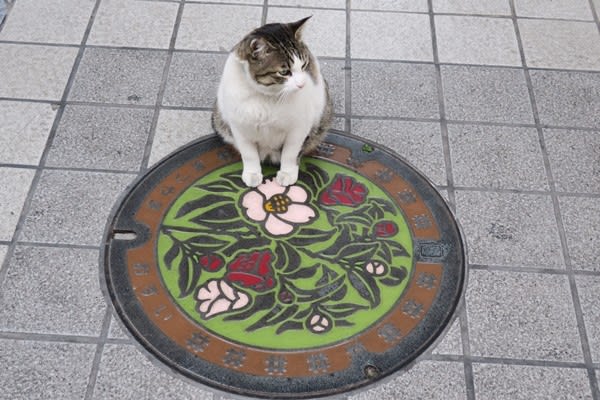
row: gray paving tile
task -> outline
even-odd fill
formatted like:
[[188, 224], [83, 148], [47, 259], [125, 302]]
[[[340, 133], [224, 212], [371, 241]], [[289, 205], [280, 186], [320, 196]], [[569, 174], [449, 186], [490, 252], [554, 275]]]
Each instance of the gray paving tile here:
[[0, 167], [0, 196], [0, 240], [11, 241], [19, 218], [28, 192], [35, 174], [35, 170], [15, 168]]
[[352, 124], [352, 134], [377, 142], [386, 146], [400, 155], [422, 172], [437, 185], [446, 185], [447, 181], [442, 143], [441, 132], [439, 123], [410, 122], [391, 120], [363, 120], [353, 119]]
[[76, 399], [82, 399], [85, 393], [96, 346], [85, 344], [73, 344], [10, 340], [0, 340], [0, 363], [4, 366], [0, 370], [0, 382], [2, 382], [2, 398], [17, 400]]
[[444, 400], [465, 399], [466, 395], [464, 373], [464, 368], [463, 363], [422, 361], [415, 365], [409, 370], [394, 378], [386, 383], [376, 385], [371, 389], [355, 395], [350, 396], [349, 400], [369, 400], [373, 399], [386, 400], [394, 400], [407, 398], [435, 400], [436, 399]]
[[387, 116], [427, 118], [439, 118], [439, 107], [438, 103], [435, 70], [433, 65], [372, 62], [352, 62], [352, 115]]
[[450, 328], [445, 334], [441, 341], [436, 345], [432, 352], [434, 354], [446, 354], [459, 355], [463, 354], [462, 347], [462, 340], [460, 326], [458, 319], [456, 319]]
[[7, 97], [33, 99], [60, 100], [62, 96], [78, 50], [77, 48], [50, 46], [7, 44], [0, 43], [0, 60], [4, 60], [0, 64], [0, 76], [2, 76], [2, 85], [0, 85], [0, 97]]
[[50, 131], [56, 115], [56, 107], [49, 104], [21, 102], [0, 101], [0, 141], [0, 163], [10, 163], [34, 165], [38, 165]]
[[339, 117], [335, 117], [333, 120], [332, 124], [331, 129], [335, 129], [343, 131], [345, 131], [345, 118]]
[[571, 262], [574, 268], [587, 270], [600, 271], [600, 200], [593, 198], [585, 198], [560, 196], [559, 201]]
[[515, 0], [515, 10], [518, 17], [525, 16], [530, 17], [553, 18], [569, 19], [588, 20], [593, 20], [589, 2], [586, 0], [554, 0], [550, 2], [543, 0]]
[[467, 238], [470, 262], [476, 264], [489, 264], [515, 266], [532, 266], [548, 268], [564, 268], [564, 262], [552, 202], [550, 196], [505, 193], [456, 191], [457, 217], [461, 223]]
[[173, 56], [163, 100], [163, 105], [176, 106], [201, 107], [207, 107], [212, 108], [216, 97], [218, 86], [227, 55], [225, 54], [213, 54], [179, 53], [176, 52]]
[[312, 17], [303, 29], [303, 39], [313, 54], [318, 57], [322, 56], [337, 57], [345, 57], [346, 41], [346, 13], [342, 10], [328, 10], [296, 8], [269, 8], [267, 16], [267, 22], [293, 22], [311, 15]]
[[[426, 61], [433, 61], [433, 55], [429, 16], [424, 14], [383, 13], [362, 12], [357, 11], [352, 13], [351, 24], [351, 54], [353, 58], [401, 60]], [[373, 40], [374, 36], [378, 40]]]
[[6, 255], [8, 251], [8, 246], [6, 245], [0, 245], [0, 271], [2, 268], [2, 266], [5, 259]]
[[[235, 5], [189, 4], [185, 5], [178, 32], [175, 47], [179, 49], [223, 51], [228, 51], [246, 35], [252, 30], [260, 26], [262, 13], [262, 7]], [[223, 15], [227, 15], [227, 24], [223, 20]]]
[[537, 129], [533, 128], [450, 124], [448, 128], [451, 158], [455, 185], [459, 186], [493, 188], [500, 189], [520, 189], [549, 190]]
[[600, 313], [598, 313], [598, 292], [600, 289], [600, 276], [576, 276], [576, 283], [580, 301], [591, 354], [593, 362], [600, 363]]
[[0, 33], [0, 40], [51, 43], [80, 44], [91, 15], [95, 1], [67, 0], [62, 0], [59, 7], [53, 2], [41, 2], [34, 0], [20, 0], [15, 3], [10, 12], [10, 16], [6, 21], [5, 25]]
[[101, 3], [95, 18], [94, 23], [87, 42], [89, 44], [119, 46], [157, 48], [168, 48], [171, 38], [179, 5], [177, 3], [161, 2], [115, 1]]
[[546, 147], [556, 188], [561, 191], [596, 193], [600, 192], [600, 158], [600, 132], [546, 129], [544, 133]]
[[535, 400], [558, 399], [592, 399], [589, 383], [586, 370], [582, 369], [511, 365], [473, 364], [475, 392], [476, 398], [483, 400], [491, 399], [496, 400]]
[[351, 0], [351, 8], [358, 10], [374, 10], [399, 11], [428, 12], [428, 5], [426, 0]]
[[476, 356], [562, 361], [583, 362], [583, 357], [570, 289], [567, 276], [561, 275], [475, 270], [471, 271], [466, 299], [469, 322], [469, 336], [471, 353]]
[[550, 125], [586, 127], [600, 127], [600, 73], [570, 72], [548, 71], [532, 70], [530, 73], [541, 123]]
[[166, 52], [160, 51], [121, 49], [87, 48], [84, 53], [70, 93], [69, 100], [110, 103], [155, 105], [166, 59]]
[[212, 393], [197, 386], [189, 384], [184, 381], [164, 372], [166, 368], [160, 368], [150, 362], [134, 345], [113, 345], [107, 344], [104, 349], [94, 392], [93, 399], [143, 399], [148, 400], [157, 399], [168, 399], [173, 400], [182, 399], [209, 400], [213, 398]]
[[345, 110], [345, 68], [345, 62], [337, 60], [319, 60], [321, 72], [325, 80], [327, 80], [329, 87], [329, 92], [334, 104], [334, 113], [344, 114]]
[[435, 13], [447, 13], [470, 14], [493, 15], [510, 15], [511, 13], [509, 1], [488, 0], [463, 0], [459, 1], [453, 0], [433, 0], [433, 9]]
[[513, 24], [510, 19], [463, 16], [438, 16], [435, 19], [439, 58], [441, 62], [494, 65], [507, 65], [517, 66], [522, 65]]
[[152, 165], [178, 148], [205, 135], [213, 133], [210, 120], [211, 112], [207, 111], [163, 110], [160, 111], [150, 157], [149, 164]]
[[95, 336], [99, 336], [106, 307], [99, 285], [98, 272], [98, 251], [77, 249], [30, 247], [17, 247], [10, 263], [0, 297], [0, 330], [16, 332], [27, 332]]
[[523, 69], [456, 66], [442, 66], [441, 71], [447, 119], [460, 120], [519, 123], [533, 123], [532, 109]]
[[[269, 0], [268, 6], [277, 6], [302, 7], [312, 7], [331, 8], [335, 8], [346, 9], [346, 0]], [[259, 0], [259, 4], [263, 4], [263, 2]]]
[[579, 22], [567, 21], [519, 19], [518, 23], [527, 65], [533, 67], [567, 69], [600, 70], [600, 38], [596, 24], [592, 22]]
[[61, 167], [77, 167], [136, 171], [139, 169], [153, 116], [153, 110], [106, 107], [78, 106], [66, 106], [58, 129], [47, 158], [46, 165]]
[[26, 217], [19, 240], [52, 243], [59, 243], [93, 245], [100, 245], [103, 232], [111, 209], [118, 196], [135, 177], [135, 175], [80, 172], [76, 171], [51, 170], [43, 172], [33, 197], [29, 212]]
[[119, 322], [118, 320], [117, 322], [117, 316], [113, 315], [111, 319], [111, 320], [108, 333], [108, 338], [123, 339], [131, 339], [121, 326]]

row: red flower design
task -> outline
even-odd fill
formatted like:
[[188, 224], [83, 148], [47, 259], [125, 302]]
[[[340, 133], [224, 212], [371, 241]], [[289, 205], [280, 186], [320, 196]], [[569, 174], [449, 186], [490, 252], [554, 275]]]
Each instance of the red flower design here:
[[202, 269], [212, 272], [219, 270], [223, 265], [223, 259], [217, 255], [213, 254], [209, 254], [207, 255], [203, 255], [199, 260], [200, 265]]
[[390, 221], [383, 221], [376, 224], [373, 231], [376, 237], [382, 237], [382, 238], [394, 236], [398, 231], [398, 227], [394, 222]]
[[332, 184], [322, 192], [319, 199], [321, 204], [326, 205], [336, 205], [336, 204], [354, 207], [364, 202], [367, 192], [365, 185], [359, 183], [353, 178], [345, 175], [337, 174]]
[[257, 291], [264, 291], [273, 288], [275, 283], [270, 265], [273, 255], [269, 250], [257, 251], [250, 253], [240, 254], [228, 267], [228, 272], [224, 278], [228, 281], [247, 288], [252, 288]]

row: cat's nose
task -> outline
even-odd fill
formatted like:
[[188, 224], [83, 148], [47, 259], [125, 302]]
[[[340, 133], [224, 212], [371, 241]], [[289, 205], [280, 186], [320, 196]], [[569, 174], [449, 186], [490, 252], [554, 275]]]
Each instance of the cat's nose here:
[[303, 81], [301, 82], [296, 82], [296, 85], [299, 89], [304, 87], [305, 86], [305, 82]]

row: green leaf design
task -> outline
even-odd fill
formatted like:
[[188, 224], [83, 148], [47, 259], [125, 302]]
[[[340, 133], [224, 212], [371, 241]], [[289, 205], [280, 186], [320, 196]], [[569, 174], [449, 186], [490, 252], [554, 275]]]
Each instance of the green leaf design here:
[[283, 242], [278, 242], [275, 251], [276, 259], [275, 268], [280, 271], [284, 273], [289, 273], [293, 272], [299, 268], [301, 264], [301, 258], [298, 252], [291, 246], [287, 243], [282, 241]]
[[303, 330], [304, 328], [304, 324], [300, 321], [293, 320], [289, 320], [280, 325], [275, 332], [275, 334], [280, 334], [286, 331], [291, 330]]
[[380, 290], [377, 284], [372, 276], [360, 270], [350, 270], [346, 273], [348, 274], [348, 278], [352, 286], [355, 288], [359, 295], [370, 303], [371, 307], [375, 307], [381, 302], [380, 295]]
[[174, 241], [173, 244], [170, 249], [166, 252], [164, 256], [164, 260], [166, 267], [170, 270], [172, 267], [173, 261], [180, 255], [181, 251], [181, 249], [177, 241]]
[[208, 205], [212, 207], [219, 207], [233, 201], [230, 197], [219, 195], [213, 194], [209, 194], [199, 198], [189, 201], [182, 205], [180, 209], [176, 212], [175, 218], [179, 218], [192, 212], [201, 209], [206, 208]]
[[407, 250], [400, 244], [392, 240], [384, 240], [383, 243], [385, 243], [391, 250], [392, 255], [395, 257], [408, 257], [410, 256]]
[[296, 272], [290, 273], [285, 275], [287, 279], [302, 279], [309, 278], [315, 275], [320, 265], [321, 264], [315, 264], [314, 266], [310, 267], [303, 267], [297, 268]]
[[338, 253], [337, 256], [338, 259], [348, 264], [353, 265], [357, 263], [362, 264], [366, 264], [370, 260], [371, 260], [374, 254], [379, 248], [379, 244], [376, 242], [358, 242], [356, 243], [350, 243], [341, 248]]
[[329, 240], [336, 232], [335, 228], [328, 230], [323, 230], [312, 228], [306, 227], [302, 227], [292, 238], [288, 239], [289, 243], [296, 247], [302, 247], [310, 245], [319, 242], [323, 242]]
[[291, 290], [296, 294], [296, 298], [297, 302], [315, 302], [320, 301], [327, 298], [338, 289], [345, 284], [345, 276], [338, 276], [337, 278], [329, 283], [323, 285], [317, 286], [313, 289], [308, 290], [299, 288], [292, 284], [289, 285]]
[[231, 200], [227, 203], [217, 203], [205, 208], [202, 213], [190, 219], [190, 222], [200, 225], [209, 226], [213, 225], [225, 226], [229, 229], [230, 225], [245, 225], [245, 221], [242, 220], [236, 207]]
[[295, 304], [290, 305], [285, 307], [278, 304], [266, 314], [253, 324], [246, 328], [246, 331], [251, 332], [258, 329], [268, 326], [272, 326], [284, 321], [293, 315], [298, 310], [299, 306]]
[[228, 180], [218, 180], [220, 181], [211, 182], [206, 184], [198, 185], [193, 186], [204, 191], [211, 193], [236, 193], [239, 191], [239, 187], [238, 187]]
[[180, 290], [180, 294], [179, 297], [182, 298], [187, 296], [193, 292], [197, 285], [200, 278], [201, 272], [201, 267], [193, 258], [188, 256], [184, 253], [179, 263], [178, 271], [179, 273], [178, 285]]
[[362, 310], [370, 308], [369, 307], [352, 303], [336, 303], [338, 304], [326, 305], [322, 306], [327, 312], [329, 314], [334, 318], [344, 318], [354, 314], [357, 311]]
[[245, 320], [253, 316], [258, 312], [263, 310], [267, 310], [272, 307], [275, 303], [275, 296], [273, 292], [269, 292], [255, 297], [254, 301], [252, 306], [244, 311], [227, 315], [224, 319], [226, 321], [238, 321]]
[[408, 275], [406, 269], [403, 267], [390, 267], [390, 277], [387, 277], [380, 280], [381, 283], [388, 286], [396, 286], [400, 284]]

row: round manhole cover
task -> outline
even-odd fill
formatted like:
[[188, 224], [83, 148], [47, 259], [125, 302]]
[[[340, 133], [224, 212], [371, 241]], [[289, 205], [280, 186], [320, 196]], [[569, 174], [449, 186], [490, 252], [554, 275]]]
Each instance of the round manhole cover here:
[[314, 155], [302, 158], [298, 183], [285, 188], [274, 183], [275, 168], [264, 167], [265, 183], [250, 189], [241, 182], [241, 163], [239, 155], [213, 135], [182, 149], [153, 168], [135, 184], [113, 215], [105, 236], [104, 273], [109, 295], [124, 325], [153, 356], [189, 377], [222, 390], [261, 397], [302, 398], [339, 393], [363, 386], [407, 366], [436, 340], [451, 320], [463, 292], [466, 271], [463, 239], [449, 208], [428, 181], [394, 154], [373, 143], [332, 131]]

